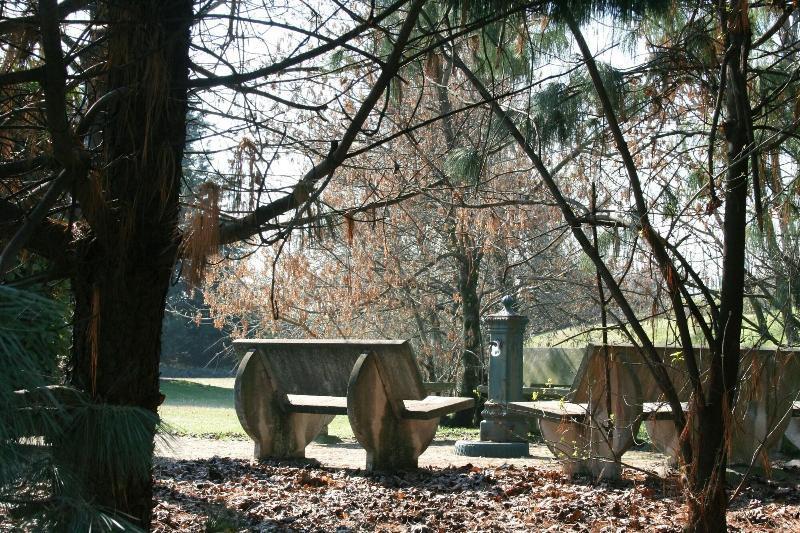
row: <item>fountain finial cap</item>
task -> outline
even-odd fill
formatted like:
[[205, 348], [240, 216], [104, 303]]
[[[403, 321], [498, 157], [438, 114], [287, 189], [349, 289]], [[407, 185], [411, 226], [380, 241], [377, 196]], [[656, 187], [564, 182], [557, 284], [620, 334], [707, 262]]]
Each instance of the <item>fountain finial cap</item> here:
[[514, 304], [516, 303], [516, 299], [511, 295], [506, 295], [501, 298], [501, 302], [504, 308], [503, 311], [507, 314], [511, 315], [516, 314], [513, 309]]
[[511, 295], [505, 295], [500, 300], [502, 307], [498, 312], [486, 316], [484, 320], [489, 324], [518, 323], [527, 323], [528, 321], [527, 317], [516, 312], [514, 308], [516, 305], [517, 301], [515, 297]]

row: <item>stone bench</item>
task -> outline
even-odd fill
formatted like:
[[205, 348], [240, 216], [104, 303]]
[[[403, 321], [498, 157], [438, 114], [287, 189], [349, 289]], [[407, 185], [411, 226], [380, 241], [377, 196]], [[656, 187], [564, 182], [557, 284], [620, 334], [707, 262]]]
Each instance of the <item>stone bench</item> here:
[[413, 353], [407, 341], [381, 340], [297, 340], [264, 339], [234, 341], [234, 345], [245, 353], [237, 373], [235, 388], [236, 411], [243, 428], [255, 442], [255, 459], [305, 457], [305, 448], [336, 415], [347, 415], [356, 438], [367, 451], [367, 470], [415, 469], [418, 457], [432, 441], [441, 415], [473, 407], [474, 399], [427, 396]]
[[[519, 413], [537, 418], [542, 435], [551, 450], [569, 474], [584, 473], [602, 477], [616, 477], [620, 471], [620, 458], [634, 443], [640, 424], [644, 423], [654, 447], [669, 456], [674, 464], [677, 457], [678, 435], [672, 419], [672, 414], [650, 372], [633, 345], [611, 345], [610, 350], [609, 372], [611, 380], [611, 416], [606, 415], [605, 359], [603, 347], [589, 346], [565, 401], [529, 402], [515, 402], [510, 408]], [[750, 463], [758, 452], [769, 454], [777, 448], [783, 434], [796, 445], [800, 444], [800, 421], [787, 415], [800, 390], [800, 352], [793, 350], [774, 350], [751, 350], [745, 353], [742, 362], [743, 384], [734, 411], [735, 429], [730, 447], [729, 460], [731, 464]], [[656, 347], [686, 409], [690, 393], [687, 377], [681, 363], [673, 366], [669, 364], [678, 351], [677, 347]], [[707, 350], [697, 349], [701, 368], [708, 355]], [[614, 427], [609, 436], [608, 427]]]
[[[569, 392], [564, 400], [513, 402], [509, 404], [509, 411], [513, 414], [537, 419], [542, 436], [549, 449], [560, 462], [567, 475], [586, 474], [602, 478], [614, 479], [621, 475], [621, 456], [633, 446], [642, 420], [642, 406], [645, 399], [658, 398], [659, 390], [647, 367], [634, 347], [630, 345], [613, 345], [608, 347], [608, 359], [604, 347], [591, 345], [586, 348]], [[668, 368], [678, 382], [680, 378], [678, 369]]]
[[[749, 464], [755, 461], [768, 461], [770, 456], [779, 448], [783, 434], [796, 446], [800, 447], [800, 421], [796, 418], [800, 413], [797, 399], [800, 392], [800, 350], [756, 349], [743, 351], [740, 389], [733, 412], [734, 427], [729, 446], [728, 460], [730, 464]], [[645, 427], [655, 448], [669, 456], [673, 464], [677, 463], [679, 442], [677, 431], [672, 421], [672, 410], [662, 402], [648, 402], [643, 405]], [[688, 410], [688, 403], [682, 403], [684, 410]]]

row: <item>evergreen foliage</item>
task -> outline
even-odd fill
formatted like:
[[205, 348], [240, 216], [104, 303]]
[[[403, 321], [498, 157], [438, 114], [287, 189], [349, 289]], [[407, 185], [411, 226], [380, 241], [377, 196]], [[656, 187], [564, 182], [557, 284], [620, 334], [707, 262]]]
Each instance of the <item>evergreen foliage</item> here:
[[458, 183], [475, 184], [479, 181], [483, 163], [480, 152], [474, 148], [470, 147], [464, 147], [451, 150], [448, 154], [445, 163], [445, 169], [449, 176], [454, 178], [453, 182]]
[[547, 85], [541, 90], [533, 94], [531, 99], [534, 112], [534, 121], [537, 127], [536, 132], [541, 143], [547, 146], [553, 142], [566, 143], [573, 138], [579, 118], [580, 100], [574, 90], [562, 83], [555, 82]]
[[0, 502], [20, 527], [50, 531], [88, 531], [137, 530], [126, 518], [89, 500], [80, 472], [93, 472], [116, 480], [114, 490], [124, 491], [127, 483], [149, 481], [152, 449], [152, 428], [159, 424], [155, 414], [140, 408], [93, 403], [83, 392], [60, 384], [65, 376], [57, 364], [63, 344], [61, 337], [67, 324], [67, 309], [63, 304], [32, 292], [0, 285], [0, 364], [5, 369], [0, 375], [0, 402], [4, 407], [0, 412]]
[[612, 19], [625, 23], [642, 18], [646, 14], [652, 15], [670, 12], [674, 6], [674, 2], [670, 0], [581, 0], [573, 1], [557, 0], [548, 3], [549, 17], [558, 22], [563, 22], [569, 17], [574, 19], [580, 24], [587, 22], [593, 15], [607, 16]]

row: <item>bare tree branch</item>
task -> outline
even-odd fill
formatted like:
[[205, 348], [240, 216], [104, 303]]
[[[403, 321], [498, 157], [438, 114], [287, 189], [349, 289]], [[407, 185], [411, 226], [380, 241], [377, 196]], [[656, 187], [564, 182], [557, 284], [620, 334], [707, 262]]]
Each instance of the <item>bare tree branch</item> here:
[[332, 149], [327, 157], [308, 171], [294, 187], [290, 194], [259, 208], [249, 215], [235, 221], [221, 223], [219, 243], [224, 244], [242, 240], [258, 233], [263, 224], [280, 215], [303, 204], [310, 195], [315, 184], [333, 172], [347, 157], [348, 151], [369, 115], [399, 69], [403, 52], [425, 0], [414, 0], [410, 7], [393, 49], [381, 73], [345, 132], [341, 141]]

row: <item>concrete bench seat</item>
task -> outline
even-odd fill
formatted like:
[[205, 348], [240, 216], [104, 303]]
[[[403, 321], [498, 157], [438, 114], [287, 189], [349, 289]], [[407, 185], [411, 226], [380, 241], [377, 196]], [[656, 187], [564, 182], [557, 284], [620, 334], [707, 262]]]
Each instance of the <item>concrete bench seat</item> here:
[[[680, 452], [678, 435], [673, 420], [673, 413], [671, 407], [667, 404], [663, 402], [647, 402], [643, 404], [643, 422], [652, 444], [659, 451], [669, 457], [669, 464], [676, 465], [679, 452]], [[688, 402], [681, 402], [681, 406], [684, 413], [688, 413]]]
[[237, 372], [234, 390], [237, 415], [245, 431], [255, 441], [254, 458], [301, 458], [305, 456], [305, 448], [336, 415], [347, 415], [356, 438], [367, 452], [367, 470], [386, 470], [415, 468], [419, 456], [432, 441], [441, 416], [474, 406], [474, 399], [428, 396], [409, 343], [401, 340], [304, 340], [261, 339], [234, 341], [234, 345], [245, 353]]
[[471, 408], [474, 406], [474, 400], [470, 398], [433, 396], [429, 396], [422, 400], [403, 400], [403, 417], [408, 419], [421, 420], [427, 420], [441, 417], [450, 413]]
[[[408, 419], [428, 420], [440, 417], [453, 412], [471, 408], [474, 404], [474, 400], [468, 398], [452, 397], [429, 396], [421, 400], [403, 400], [403, 406], [402, 417]], [[289, 412], [299, 413], [347, 415], [347, 397], [306, 395], [287, 395], [287, 408]]]
[[303, 395], [287, 394], [287, 410], [294, 413], [324, 414], [337, 415], [347, 415], [347, 397], [312, 395]]
[[545, 401], [517, 402], [509, 402], [508, 407], [513, 414], [523, 414], [553, 420], [558, 420], [585, 421], [589, 414], [589, 403], [583, 403], [580, 404], [555, 400], [549, 400]]
[[[666, 420], [672, 420], [673, 416], [671, 408], [667, 403], [661, 402], [645, 402], [643, 405], [643, 415], [646, 420], [657, 420], [661, 421]], [[681, 402], [681, 406], [684, 412], [688, 412], [688, 402]]]

